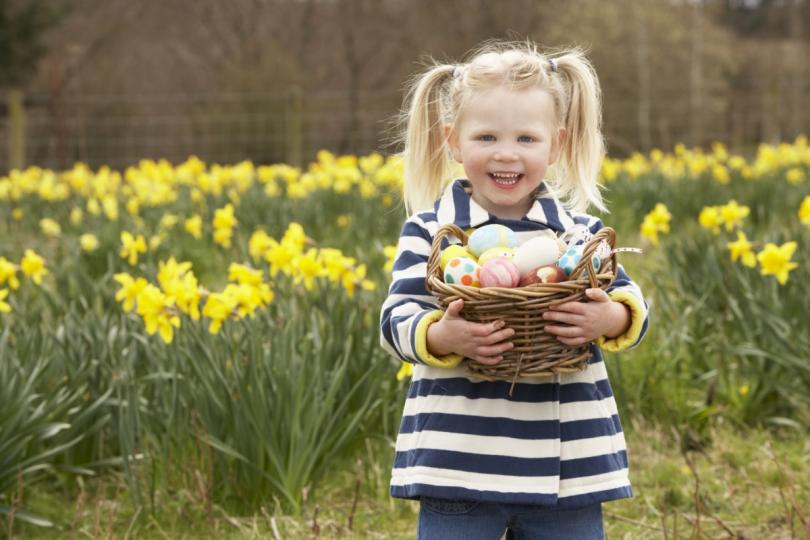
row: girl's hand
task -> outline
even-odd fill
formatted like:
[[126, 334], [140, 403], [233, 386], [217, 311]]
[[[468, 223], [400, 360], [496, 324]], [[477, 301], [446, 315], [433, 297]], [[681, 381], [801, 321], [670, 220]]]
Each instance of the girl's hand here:
[[543, 315], [544, 319], [566, 323], [569, 326], [546, 325], [545, 330], [549, 333], [555, 335], [560, 342], [568, 346], [579, 346], [592, 341], [602, 336], [611, 337], [616, 337], [624, 333], [630, 325], [630, 311], [624, 304], [612, 301], [604, 290], [597, 288], [586, 289], [586, 295], [591, 302], [569, 302], [556, 306], [553, 310], [549, 310]]
[[514, 335], [514, 330], [503, 328], [505, 324], [502, 320], [489, 323], [476, 323], [467, 321], [460, 316], [460, 312], [463, 307], [463, 300], [459, 299], [449, 304], [443, 318], [430, 325], [427, 332], [427, 346], [430, 353], [436, 356], [443, 356], [454, 353], [487, 365], [495, 365], [503, 359], [502, 353], [513, 348], [513, 343], [505, 340]]

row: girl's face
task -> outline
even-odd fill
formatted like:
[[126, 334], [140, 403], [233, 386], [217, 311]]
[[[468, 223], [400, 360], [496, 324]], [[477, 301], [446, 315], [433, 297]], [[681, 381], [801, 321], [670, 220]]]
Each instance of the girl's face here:
[[475, 93], [468, 102], [463, 115], [457, 120], [456, 129], [447, 128], [447, 137], [454, 159], [462, 164], [473, 189], [472, 198], [487, 211], [503, 219], [521, 219], [533, 205], [533, 194], [544, 179], [548, 166], [557, 159], [560, 141], [564, 130], [555, 128], [553, 101], [546, 91], [536, 88], [513, 90], [502, 85]]

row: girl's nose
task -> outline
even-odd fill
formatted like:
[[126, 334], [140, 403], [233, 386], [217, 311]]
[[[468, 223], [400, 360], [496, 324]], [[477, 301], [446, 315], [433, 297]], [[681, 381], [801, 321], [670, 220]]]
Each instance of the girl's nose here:
[[498, 161], [513, 161], [517, 159], [517, 154], [513, 151], [509, 149], [502, 149], [496, 151], [494, 155], [494, 159]]

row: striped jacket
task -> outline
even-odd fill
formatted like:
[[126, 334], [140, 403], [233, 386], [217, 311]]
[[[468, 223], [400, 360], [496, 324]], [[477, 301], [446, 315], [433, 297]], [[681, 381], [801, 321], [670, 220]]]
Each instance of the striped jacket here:
[[425, 289], [426, 267], [433, 237], [440, 226], [451, 222], [466, 230], [490, 223], [502, 223], [516, 232], [521, 243], [546, 228], [560, 234], [580, 222], [595, 232], [602, 227], [601, 220], [587, 215], [571, 214], [542, 186], [531, 209], [522, 220], [500, 220], [471, 200], [469, 181], [457, 180], [447, 188], [432, 210], [415, 214], [403, 225], [393, 269], [393, 281], [381, 311], [381, 343], [384, 349], [414, 367], [397, 441], [391, 484], [392, 497], [414, 499], [424, 496], [448, 499], [574, 507], [632, 496], [628, 475], [628, 462], [624, 436], [600, 349], [616, 351], [635, 346], [646, 331], [648, 307], [637, 285], [619, 268], [617, 278], [608, 291], [611, 298], [630, 307], [632, 324], [625, 334], [613, 339], [600, 338], [591, 348], [592, 354], [587, 370], [542, 380], [519, 379], [510, 398], [510, 382], [477, 380], [468, 376], [460, 356], [433, 357], [426, 348], [427, 327], [442, 317], [436, 301]]

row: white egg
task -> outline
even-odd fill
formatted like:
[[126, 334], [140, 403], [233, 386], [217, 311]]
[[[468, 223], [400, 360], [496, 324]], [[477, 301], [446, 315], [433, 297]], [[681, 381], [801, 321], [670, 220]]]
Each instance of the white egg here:
[[518, 268], [522, 277], [538, 267], [553, 264], [558, 260], [560, 253], [559, 245], [555, 238], [545, 236], [529, 239], [515, 250], [513, 261]]

